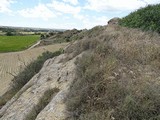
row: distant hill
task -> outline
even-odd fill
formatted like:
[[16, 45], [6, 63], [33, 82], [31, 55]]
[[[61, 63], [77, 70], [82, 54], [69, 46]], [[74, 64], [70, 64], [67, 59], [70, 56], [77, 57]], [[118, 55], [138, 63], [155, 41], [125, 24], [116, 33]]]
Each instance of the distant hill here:
[[143, 30], [151, 31], [155, 31], [159, 33], [160, 33], [160, 4], [156, 4], [158, 5], [148, 5], [147, 7], [138, 9], [137, 11], [133, 12], [127, 16], [121, 19], [120, 21], [120, 25], [127, 27], [135, 28], [139, 28]]
[[7, 26], [0, 26], [0, 31], [1, 31], [5, 32], [9, 30], [12, 31], [18, 31], [31, 32], [48, 32], [61, 31], [65, 31], [65, 29], [57, 29], [45, 28], [41, 28], [27, 27], [21, 27]]

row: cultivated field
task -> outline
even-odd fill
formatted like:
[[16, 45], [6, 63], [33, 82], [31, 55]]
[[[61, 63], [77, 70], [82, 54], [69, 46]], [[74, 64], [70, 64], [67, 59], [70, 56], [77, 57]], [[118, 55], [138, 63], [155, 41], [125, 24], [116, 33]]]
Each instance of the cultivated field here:
[[13, 77], [13, 75], [16, 75], [19, 71], [23, 69], [25, 65], [23, 64], [27, 64], [26, 65], [32, 61], [33, 60], [34, 60], [40, 55], [44, 52], [48, 50], [49, 51], [53, 52], [59, 50], [60, 48], [64, 48], [67, 44], [68, 43], [63, 43], [61, 44], [57, 44], [35, 48], [32, 49], [19, 52], [2, 53], [0, 53], [0, 96], [6, 91]]
[[0, 36], [0, 52], [10, 52], [23, 50], [29, 47], [33, 44], [37, 42], [39, 40], [40, 36], [38, 35], [28, 35], [26, 36]]

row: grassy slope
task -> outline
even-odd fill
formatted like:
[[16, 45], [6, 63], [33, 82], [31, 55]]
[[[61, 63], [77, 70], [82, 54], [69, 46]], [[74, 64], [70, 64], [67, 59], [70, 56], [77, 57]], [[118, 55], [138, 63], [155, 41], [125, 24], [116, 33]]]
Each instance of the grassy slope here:
[[77, 42], [77, 43], [66, 49], [66, 53], [71, 53], [75, 56], [87, 50], [88, 50], [88, 53], [84, 54], [81, 59], [78, 59], [76, 63], [77, 67], [77, 77], [79, 78], [74, 81], [69, 94], [69, 98], [67, 102], [67, 109], [73, 112], [73, 116], [69, 120], [73, 119], [84, 120], [114, 120], [112, 119], [121, 120], [160, 120], [160, 81], [159, 75], [160, 77], [160, 36], [155, 33], [151, 33], [143, 32], [138, 30], [123, 28], [119, 26], [108, 26], [106, 27], [96, 27], [85, 33], [85, 37]]
[[39, 41], [39, 36], [37, 35], [30, 35], [28, 36], [0, 36], [0, 52], [10, 52], [23, 50], [27, 48], [37, 41], [38, 39]]

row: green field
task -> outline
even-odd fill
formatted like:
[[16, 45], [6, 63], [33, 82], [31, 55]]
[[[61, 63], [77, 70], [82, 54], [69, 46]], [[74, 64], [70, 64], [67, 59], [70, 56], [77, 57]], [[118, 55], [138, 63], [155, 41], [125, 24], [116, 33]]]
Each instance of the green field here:
[[11, 52], [18, 51], [26, 49], [38, 41], [40, 37], [39, 35], [28, 35], [26, 36], [0, 36], [0, 52]]

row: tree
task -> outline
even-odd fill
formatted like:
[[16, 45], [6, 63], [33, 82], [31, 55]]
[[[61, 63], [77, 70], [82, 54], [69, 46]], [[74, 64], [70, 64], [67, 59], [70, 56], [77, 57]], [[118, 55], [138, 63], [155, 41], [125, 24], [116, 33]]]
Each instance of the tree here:
[[42, 33], [40, 37], [41, 41], [43, 39], [45, 39], [45, 35], [43, 34]]
[[11, 31], [7, 31], [6, 35], [9, 36], [13, 36], [13, 33]]

